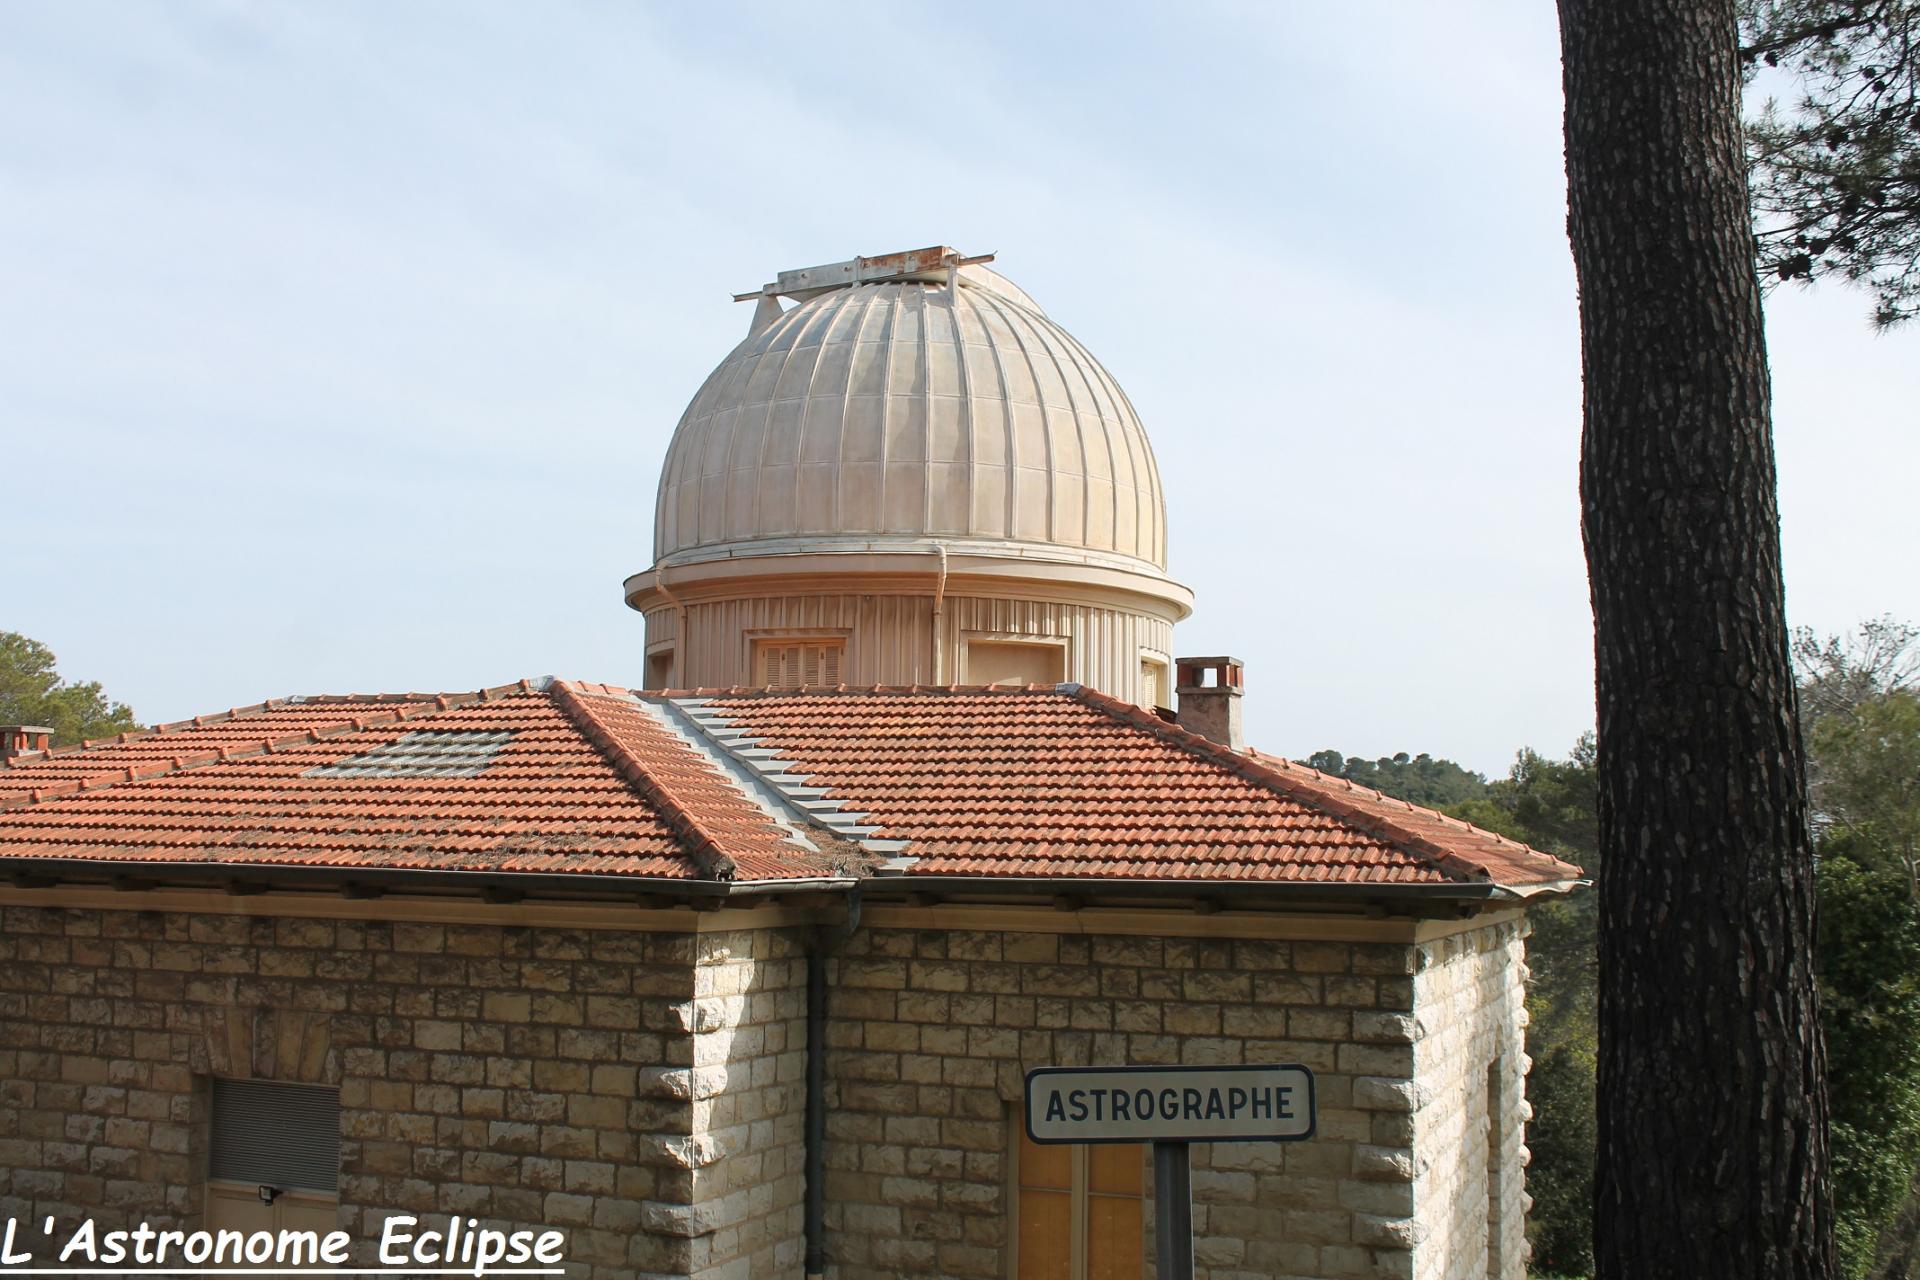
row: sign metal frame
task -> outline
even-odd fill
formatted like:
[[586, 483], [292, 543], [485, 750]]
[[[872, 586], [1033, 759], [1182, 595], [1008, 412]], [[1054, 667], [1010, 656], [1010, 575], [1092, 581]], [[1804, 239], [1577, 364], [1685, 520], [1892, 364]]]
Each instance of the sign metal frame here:
[[[1072, 1067], [1050, 1066], [1030, 1069], [1025, 1075], [1022, 1103], [1022, 1124], [1028, 1139], [1038, 1145], [1085, 1145], [1146, 1144], [1164, 1141], [1206, 1142], [1305, 1141], [1317, 1136], [1317, 1084], [1312, 1070], [1298, 1063], [1190, 1066], [1180, 1064]], [[1127, 1075], [1174, 1072], [1224, 1076], [1239, 1073], [1270, 1073], [1283, 1071], [1299, 1073], [1305, 1084], [1304, 1098], [1307, 1124], [1304, 1132], [1280, 1134], [1264, 1133], [1240, 1135], [1197, 1134], [1186, 1136], [1043, 1137], [1034, 1132], [1032, 1099], [1036, 1079], [1061, 1075], [1093, 1075], [1123, 1077]]]

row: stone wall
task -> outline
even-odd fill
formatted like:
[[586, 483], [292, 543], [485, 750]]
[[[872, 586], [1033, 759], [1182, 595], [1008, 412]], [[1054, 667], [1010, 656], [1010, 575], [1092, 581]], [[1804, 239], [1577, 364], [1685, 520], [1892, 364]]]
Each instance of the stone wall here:
[[[311, 906], [237, 908], [232, 911], [0, 907], [0, 1216], [193, 1227], [201, 1212], [209, 1077], [245, 1076], [338, 1086], [343, 1106], [341, 1226], [370, 1243], [388, 1213], [461, 1214], [501, 1227], [563, 1228], [575, 1277], [798, 1277], [804, 1192], [805, 934], [777, 912], [704, 917], [686, 929], [429, 923], [266, 914]], [[829, 966], [827, 1250], [836, 1280], [1006, 1275], [1013, 1120], [1026, 1070], [1039, 1065], [1300, 1062], [1317, 1073], [1320, 1132], [1311, 1142], [1199, 1145], [1194, 1150], [1198, 1274], [1208, 1280], [1518, 1277], [1524, 1276], [1522, 930], [1517, 915], [1454, 927], [1383, 922], [1399, 941], [1252, 940], [1071, 932], [1100, 918], [1028, 909], [1021, 928], [907, 928], [944, 915], [896, 908], [853, 936]], [[1149, 927], [1116, 911], [1114, 927]]]
[[1524, 1166], [1524, 1126], [1531, 1113], [1525, 1098], [1523, 925], [1511, 921], [1421, 945], [1414, 994], [1422, 1034], [1414, 1048], [1417, 1108], [1410, 1117], [1419, 1155], [1418, 1174], [1412, 1187], [1419, 1236], [1424, 1240], [1415, 1272], [1416, 1280], [1524, 1280], [1526, 1269]]
[[702, 1280], [749, 1280], [753, 1277], [799, 1277], [803, 1260], [804, 1140], [806, 1037], [806, 969], [803, 936], [795, 930], [740, 930], [699, 936], [693, 1011], [695, 1088], [690, 1089], [693, 1127], [685, 1201], [692, 1252], [690, 1272]]
[[[689, 1184], [697, 1116], [685, 1097], [696, 1051], [692, 934], [13, 907], [0, 908], [0, 1216], [60, 1218], [63, 1233], [86, 1215], [106, 1229], [147, 1220], [158, 1226], [198, 1225], [206, 1166], [204, 1110], [208, 1076], [249, 1076], [338, 1086], [342, 1104], [341, 1225], [359, 1240], [364, 1263], [388, 1212], [469, 1215], [498, 1226], [564, 1228], [571, 1274], [596, 1280], [724, 1265], [730, 1246], [750, 1258], [762, 1245], [753, 1231], [691, 1239], [671, 1222]], [[723, 1090], [707, 1105], [728, 1123], [759, 1124], [758, 1091]], [[750, 1023], [763, 1022], [752, 993]]]
[[[1485, 1022], [1516, 1010], [1518, 935], [1509, 923], [1510, 947], [1451, 940], [1428, 944], [1229, 940], [874, 928], [857, 933], [833, 964], [828, 1153], [829, 1251], [839, 1280], [891, 1277], [995, 1277], [1005, 1274], [1011, 1118], [1027, 1069], [1041, 1065], [1298, 1062], [1317, 1073], [1319, 1132], [1309, 1142], [1200, 1145], [1193, 1148], [1197, 1275], [1217, 1280], [1304, 1276], [1332, 1278], [1427, 1275], [1435, 1247], [1454, 1255], [1416, 1208], [1423, 1190], [1440, 1190], [1444, 1161], [1415, 1150], [1429, 1133], [1431, 1098], [1451, 1099], [1465, 1088], [1444, 1042], [1429, 1050], [1419, 1036], [1448, 1015], [1414, 1011], [1426, 997], [1459, 1001], [1434, 982], [1433, 970], [1465, 973], [1454, 952], [1486, 957], [1473, 969], [1486, 991], [1467, 1015], [1476, 1042]], [[1464, 1079], [1485, 1080], [1483, 1060]], [[1477, 1239], [1484, 1268], [1484, 1212]]]

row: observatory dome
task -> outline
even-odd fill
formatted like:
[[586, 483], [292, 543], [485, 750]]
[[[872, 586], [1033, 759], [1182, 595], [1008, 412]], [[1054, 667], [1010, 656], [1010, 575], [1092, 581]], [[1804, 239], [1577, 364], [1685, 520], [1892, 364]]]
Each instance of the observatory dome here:
[[941, 246], [794, 270], [736, 300], [757, 303], [748, 335], [703, 383], [677, 427], [659, 477], [654, 564], [624, 582], [627, 603], [646, 617], [645, 688], [816, 685], [1083, 683], [1145, 705], [1168, 705], [1173, 624], [1191, 612], [1192, 594], [1168, 577], [1164, 503], [1153, 454], [1134, 410], [1112, 376], [1022, 290], [975, 259]]
[[1007, 553], [1165, 570], [1164, 505], [1152, 451], [1136, 414], [1115, 380], [1085, 348], [1009, 281], [977, 264], [951, 269], [819, 289], [782, 313], [763, 308], [753, 331], [707, 379], [680, 421], [660, 476], [655, 535], [656, 560], [669, 566], [719, 556], [791, 553], [795, 539], [813, 544], [893, 542], [1008, 543]]

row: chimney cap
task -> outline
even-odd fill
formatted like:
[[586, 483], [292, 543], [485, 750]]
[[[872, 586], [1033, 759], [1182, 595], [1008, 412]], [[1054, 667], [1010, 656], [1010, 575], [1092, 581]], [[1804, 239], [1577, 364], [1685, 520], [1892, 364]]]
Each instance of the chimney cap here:
[[[1240, 695], [1244, 681], [1244, 664], [1240, 659], [1229, 656], [1207, 656], [1203, 657], [1179, 657], [1175, 659], [1177, 692], [1199, 691], [1206, 692], [1218, 690], [1230, 695]], [[1208, 684], [1206, 680], [1208, 672], [1214, 673], [1214, 683]]]
[[1241, 717], [1241, 700], [1244, 696], [1242, 661], [1229, 656], [1175, 658], [1178, 674], [1175, 690], [1178, 696], [1177, 723], [1188, 731], [1234, 751], [1242, 751], [1245, 746]]
[[0, 724], [0, 760], [10, 760], [18, 756], [49, 750], [55, 731], [52, 727], [26, 724]]

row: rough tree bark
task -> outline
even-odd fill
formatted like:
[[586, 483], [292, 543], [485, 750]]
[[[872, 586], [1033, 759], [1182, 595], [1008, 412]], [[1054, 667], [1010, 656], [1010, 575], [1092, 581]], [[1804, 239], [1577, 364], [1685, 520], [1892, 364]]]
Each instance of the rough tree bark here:
[[1804, 770], [1784, 616], [1767, 370], [1740, 123], [1735, 0], [1561, 0], [1571, 237], [1579, 282], [1585, 380], [1581, 497], [1596, 635], [1601, 843], [1599, 1100], [1595, 1240], [1600, 1280], [1721, 1277], [1826, 1279], [1834, 1274], [1824, 1063], [1812, 969], [1814, 894]]

